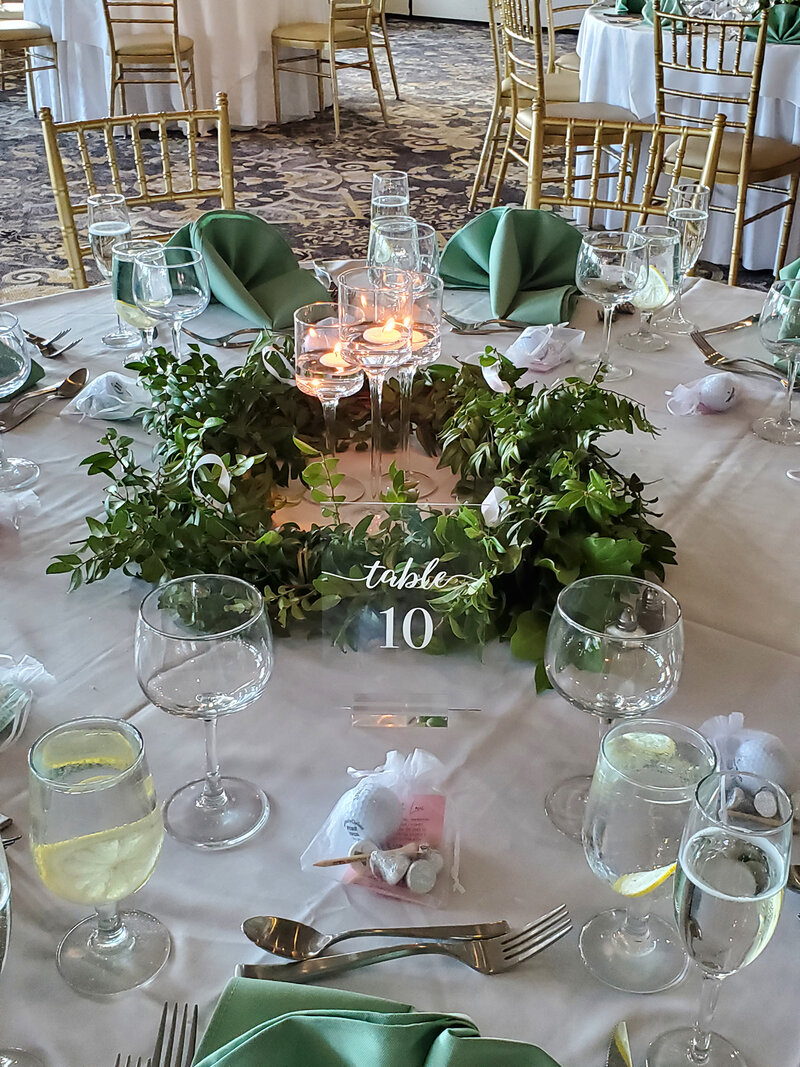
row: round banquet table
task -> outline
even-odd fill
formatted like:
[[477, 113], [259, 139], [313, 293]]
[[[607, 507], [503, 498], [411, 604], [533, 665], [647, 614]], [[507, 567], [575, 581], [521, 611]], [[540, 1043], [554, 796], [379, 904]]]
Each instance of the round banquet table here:
[[[653, 121], [655, 114], [655, 70], [652, 26], [642, 21], [631, 25], [621, 25], [603, 17], [604, 4], [588, 9], [582, 21], [577, 47], [580, 58], [580, 97], [582, 101], [602, 102], [629, 109], [642, 121]], [[768, 43], [758, 107], [756, 134], [800, 144], [800, 47], [792, 44]], [[776, 213], [745, 228], [742, 253], [744, 266], [750, 270], [773, 269], [783, 212]], [[729, 264], [732, 235], [731, 216], [712, 212], [702, 258], [720, 264]], [[775, 196], [750, 191], [747, 198], [748, 216], [776, 202]], [[800, 223], [795, 216], [788, 254], [788, 262], [800, 255]], [[732, 206], [734, 202], [733, 187], [716, 186], [713, 202]], [[741, 80], [718, 79], [719, 91], [731, 95], [742, 92]], [[681, 87], [691, 89], [693, 76], [681, 77]], [[687, 116], [698, 113], [689, 101], [684, 101]], [[705, 113], [712, 115], [718, 110], [715, 106]], [[747, 42], [743, 48], [752, 49], [754, 45]], [[742, 116], [737, 108], [737, 120]]]
[[[0, 1045], [18, 1044], [39, 1052], [49, 1067], [112, 1067], [116, 1054], [148, 1055], [165, 999], [198, 1002], [202, 1024], [238, 962], [267, 962], [238, 929], [246, 915], [271, 914], [302, 918], [325, 930], [505, 918], [516, 926], [566, 901], [577, 930], [542, 955], [507, 973], [487, 978], [449, 959], [417, 956], [356, 971], [322, 983], [411, 1003], [421, 1010], [466, 1012], [485, 1034], [538, 1043], [564, 1067], [600, 1067], [614, 1023], [627, 1017], [637, 1064], [658, 1032], [689, 1020], [697, 1006], [698, 975], [655, 997], [621, 994], [594, 981], [579, 959], [576, 932], [589, 917], [619, 899], [590, 872], [580, 848], [553, 831], [542, 810], [544, 793], [568, 773], [593, 764], [598, 742], [594, 723], [554, 694], [535, 696], [532, 665], [512, 660], [506, 647], [487, 647], [483, 664], [432, 657], [436, 671], [463, 671], [481, 714], [439, 730], [354, 728], [341, 706], [341, 684], [364, 685], [353, 655], [342, 670], [328, 669], [317, 646], [299, 638], [277, 641], [274, 675], [263, 698], [220, 724], [221, 767], [263, 784], [273, 802], [270, 823], [257, 838], [227, 853], [195, 852], [168, 838], [154, 873], [134, 904], [161, 917], [174, 935], [174, 956], [150, 985], [102, 1002], [79, 997], [59, 978], [54, 961], [57, 941], [86, 911], [50, 894], [39, 881], [24, 841], [9, 849], [14, 920], [8, 959], [0, 981]], [[684, 606], [687, 656], [680, 687], [663, 714], [696, 727], [711, 715], [743, 710], [749, 724], [778, 733], [799, 757], [800, 628], [797, 619], [800, 555], [795, 551], [800, 491], [783, 473], [800, 453], [756, 439], [750, 421], [780, 404], [779, 389], [759, 378], [741, 378], [742, 404], [724, 416], [670, 417], [664, 409], [665, 390], [704, 374], [703, 360], [687, 338], [657, 356], [624, 354], [637, 368], [623, 390], [646, 405], [660, 437], [616, 435], [607, 441], [621, 470], [637, 473], [660, 499], [658, 521], [676, 539], [679, 564], [668, 571], [667, 584]], [[68, 594], [65, 575], [44, 575], [48, 559], [88, 533], [83, 516], [100, 511], [104, 478], [88, 478], [78, 460], [95, 451], [104, 423], [61, 416], [55, 402], [7, 435], [6, 448], [41, 463], [40, 514], [25, 518], [19, 534], [0, 528], [0, 651], [39, 658], [58, 683], [36, 700], [22, 741], [0, 754], [0, 809], [27, 829], [26, 749], [41, 732], [60, 721], [86, 714], [123, 716], [142, 730], [155, 785], [162, 798], [198, 774], [203, 761], [200, 723], [169, 717], [148, 704], [135, 681], [133, 639], [137, 607], [149, 586], [120, 572]], [[447, 788], [460, 813], [462, 895], [454, 894], [440, 911], [388, 901], [359, 890], [346, 891], [319, 872], [302, 872], [298, 857], [348, 784], [346, 767], [375, 768], [391, 748], [409, 752], [417, 745], [437, 753], [448, 771]], [[788, 895], [772, 943], [749, 968], [724, 983], [716, 1026], [741, 1046], [750, 1067], [797, 1067], [800, 1033], [796, 1001], [800, 933], [797, 898]], [[100, 287], [9, 305], [26, 327], [44, 335], [66, 324], [79, 327], [84, 340], [55, 365], [44, 361], [49, 382], [82, 365], [94, 375], [119, 366], [120, 356], [103, 350], [99, 339], [113, 317], [109, 289]], [[764, 294], [700, 281], [686, 295], [686, 312], [705, 328], [757, 310]], [[508, 333], [472, 339], [446, 333], [443, 350], [450, 359], [508, 343]], [[572, 323], [588, 331], [580, 356], [596, 354], [600, 331], [593, 306], [581, 300]], [[468, 318], [485, 313], [484, 295], [447, 293], [447, 308]], [[198, 332], [213, 336], [237, 324], [217, 306], [197, 321]], [[142, 442], [141, 457], [150, 455], [142, 430], [129, 423], [117, 428]], [[739, 335], [715, 338], [721, 348], [755, 343]], [[666, 896], [653, 909], [669, 913]]]
[[[328, 10], [327, 0], [197, 0], [179, 0], [179, 23], [181, 33], [193, 38], [198, 107], [211, 108], [217, 91], [228, 92], [232, 126], [242, 128], [258, 127], [275, 121], [275, 113], [271, 58], [271, 33], [279, 24], [300, 21], [326, 21]], [[108, 114], [110, 67], [107, 30], [101, 0], [24, 0], [25, 16], [48, 26], [58, 48], [63, 110], [58, 107], [55, 80], [48, 72], [37, 76], [37, 91], [40, 104], [50, 106], [64, 121], [102, 117]], [[318, 106], [315, 80], [283, 73], [281, 83], [282, 116], [284, 120], [312, 115]], [[128, 109], [135, 113], [184, 109], [178, 85], [156, 85], [141, 87], [127, 86]]]

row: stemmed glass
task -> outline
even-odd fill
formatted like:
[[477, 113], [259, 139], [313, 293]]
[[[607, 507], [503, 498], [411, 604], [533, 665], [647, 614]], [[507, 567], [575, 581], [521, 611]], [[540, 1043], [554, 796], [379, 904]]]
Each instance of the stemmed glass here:
[[648, 242], [649, 258], [648, 281], [644, 288], [632, 298], [631, 303], [641, 312], [639, 329], [620, 338], [619, 344], [628, 350], [642, 352], [663, 350], [669, 343], [667, 339], [652, 330], [652, 320], [654, 313], [667, 304], [675, 297], [680, 275], [680, 233], [673, 226], [647, 225], [635, 228], [634, 232], [645, 238]]
[[45, 886], [57, 896], [75, 903], [94, 906], [97, 915], [83, 920], [64, 937], [57, 951], [57, 967], [68, 984], [85, 995], [112, 995], [143, 984], [159, 972], [171, 952], [169, 931], [155, 917], [140, 911], [119, 912], [119, 902], [143, 886], [153, 871], [163, 844], [164, 827], [140, 732], [128, 722], [108, 718], [94, 717], [72, 720], [48, 731], [36, 741], [29, 752], [30, 839], [34, 863]]
[[410, 202], [408, 176], [406, 172], [398, 171], [383, 171], [373, 174], [371, 200], [371, 218], [394, 216], [407, 216]]
[[193, 575], [172, 580], [148, 594], [140, 606], [135, 639], [136, 678], [149, 701], [170, 714], [202, 719], [205, 725], [206, 776], [178, 789], [164, 805], [166, 830], [179, 841], [205, 849], [226, 849], [247, 840], [266, 824], [270, 806], [262, 789], [240, 778], [220, 776], [216, 730], [219, 717], [239, 711], [256, 701], [264, 693], [273, 668], [272, 634], [262, 595], [251, 585], [239, 579], [222, 575]]
[[[623, 576], [598, 575], [577, 580], [560, 593], [549, 624], [544, 659], [547, 676], [556, 691], [572, 705], [600, 719], [601, 731], [617, 718], [643, 716], [668, 700], [674, 693], [680, 677], [683, 655], [683, 630], [680, 606], [669, 593], [649, 581]], [[547, 796], [544, 807], [553, 825], [566, 835], [580, 840], [590, 777], [585, 775], [571, 778], [555, 787]]]
[[339, 309], [341, 353], [345, 360], [364, 371], [369, 381], [371, 402], [371, 461], [370, 493], [373, 500], [379, 500], [381, 491], [382, 419], [381, 406], [383, 385], [386, 375], [391, 369], [409, 361], [411, 357], [414, 276], [407, 272], [367, 267], [344, 272], [339, 279]]
[[796, 280], [777, 280], [771, 287], [761, 311], [759, 321], [759, 334], [762, 345], [773, 355], [786, 360], [788, 371], [788, 385], [781, 412], [777, 417], [767, 417], [754, 421], [752, 431], [759, 437], [774, 444], [789, 445], [800, 445], [800, 424], [792, 416], [792, 401], [800, 354], [800, 282]]
[[[9, 397], [24, 385], [30, 373], [31, 359], [22, 328], [16, 316], [9, 312], [0, 312], [0, 400]], [[3, 447], [2, 437], [0, 434], [0, 492], [22, 490], [33, 484], [39, 476], [40, 472], [38, 465], [30, 460], [6, 456]]]
[[386, 218], [376, 218], [371, 221], [369, 243], [367, 257], [367, 266], [389, 268], [400, 271], [420, 272], [420, 261], [418, 227], [414, 219], [406, 215]]
[[419, 260], [419, 270], [421, 275], [439, 276], [439, 270], [440, 256], [436, 230], [433, 226], [417, 222], [417, 233]]
[[[88, 214], [88, 228], [91, 250], [97, 266], [104, 279], [111, 280], [113, 265], [113, 247], [115, 243], [128, 237], [131, 232], [131, 225], [125, 198], [122, 194], [114, 193], [89, 195], [87, 200]], [[118, 314], [116, 329], [102, 336], [102, 342], [112, 348], [125, 349], [137, 348], [141, 342], [140, 334], [123, 323]]]
[[[344, 360], [341, 354], [340, 325], [337, 304], [320, 302], [301, 307], [294, 312], [295, 354], [295, 382], [300, 391], [319, 400], [323, 410], [325, 429], [325, 447], [328, 455], [335, 458], [336, 454], [335, 418], [339, 399], [356, 394], [363, 387], [364, 373]], [[364, 496], [365, 489], [361, 482], [350, 476], [338, 474], [339, 479], [335, 491], [350, 500], [357, 500]]]
[[680, 275], [673, 305], [669, 316], [658, 324], [662, 329], [675, 334], [689, 334], [697, 327], [683, 316], [681, 306], [683, 281], [688, 271], [693, 268], [699, 257], [706, 235], [711, 192], [708, 187], [690, 180], [682, 180], [669, 190], [667, 205], [668, 223], [679, 231], [681, 239]]
[[153, 348], [155, 331], [158, 320], [138, 307], [135, 302], [133, 291], [134, 262], [138, 256], [147, 253], [159, 253], [164, 247], [154, 240], [116, 240], [112, 250], [112, 291], [118, 318], [141, 332], [143, 350], [146, 354]]
[[604, 346], [596, 361], [579, 363], [577, 371], [594, 375], [602, 369], [604, 380], [611, 381], [623, 379], [633, 372], [628, 366], [615, 366], [608, 361], [614, 308], [630, 299], [644, 288], [648, 279], [649, 254], [647, 240], [638, 234], [615, 231], [585, 233], [579, 250], [576, 268], [576, 284], [582, 293], [603, 306], [604, 312]]
[[181, 324], [195, 317], [207, 307], [210, 297], [209, 281], [202, 254], [191, 248], [168, 246], [138, 256], [134, 262], [133, 285], [134, 300], [140, 310], [157, 321], [169, 322], [172, 333], [174, 356], [179, 359], [181, 350]]
[[689, 955], [703, 973], [703, 985], [696, 1026], [673, 1030], [658, 1037], [647, 1051], [646, 1067], [746, 1067], [743, 1056], [731, 1043], [710, 1028], [722, 981], [752, 963], [767, 945], [776, 929], [788, 874], [791, 849], [792, 804], [779, 785], [753, 774], [729, 772], [713, 774], [699, 783], [681, 841], [674, 886], [674, 906], [679, 932]]
[[650, 719], [618, 722], [603, 738], [587, 802], [582, 835], [586, 859], [595, 874], [625, 898], [626, 906], [601, 913], [585, 923], [580, 936], [580, 953], [590, 971], [600, 980], [617, 989], [640, 993], [656, 992], [679, 982], [689, 963], [674, 925], [649, 914], [649, 901], [666, 885], [675, 868], [680, 839], [697, 784], [715, 769], [716, 759], [711, 745], [696, 731], [675, 723]]
[[[4, 848], [0, 847], [0, 971], [4, 966], [8, 948], [11, 925], [11, 917], [10, 878]], [[0, 1048], [0, 1067], [44, 1067], [40, 1059], [25, 1051], [17, 1048]]]

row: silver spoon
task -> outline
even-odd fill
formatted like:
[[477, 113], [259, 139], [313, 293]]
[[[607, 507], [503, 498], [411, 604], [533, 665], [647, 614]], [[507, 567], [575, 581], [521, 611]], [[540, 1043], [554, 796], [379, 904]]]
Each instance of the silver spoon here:
[[287, 959], [298, 961], [313, 959], [318, 956], [331, 944], [354, 937], [415, 937], [433, 939], [451, 939], [474, 940], [498, 936], [508, 932], [508, 924], [504, 921], [467, 925], [424, 927], [361, 929], [348, 931], [333, 935], [326, 935], [307, 925], [297, 921], [273, 916], [254, 916], [242, 922], [242, 930], [249, 939], [264, 950]]
[[[18, 426], [32, 415], [43, 405], [53, 398], [69, 399], [77, 395], [84, 388], [89, 376], [85, 367], [74, 371], [62, 382], [58, 385], [24, 394], [12, 403], [0, 418], [0, 432], [5, 432]], [[23, 406], [22, 410], [18, 410], [23, 403], [33, 399], [37, 402], [29, 406]]]

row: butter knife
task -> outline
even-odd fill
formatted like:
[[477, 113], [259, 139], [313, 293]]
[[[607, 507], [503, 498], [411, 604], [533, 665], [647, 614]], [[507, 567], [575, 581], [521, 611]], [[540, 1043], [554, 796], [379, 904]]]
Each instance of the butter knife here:
[[705, 336], [735, 331], [739, 329], [750, 327], [754, 325], [758, 322], [760, 316], [760, 312], [756, 312], [748, 316], [739, 320], [704, 330], [698, 332]]
[[632, 1067], [632, 1058], [626, 1023], [623, 1019], [616, 1025], [612, 1033], [606, 1060], [606, 1067]]

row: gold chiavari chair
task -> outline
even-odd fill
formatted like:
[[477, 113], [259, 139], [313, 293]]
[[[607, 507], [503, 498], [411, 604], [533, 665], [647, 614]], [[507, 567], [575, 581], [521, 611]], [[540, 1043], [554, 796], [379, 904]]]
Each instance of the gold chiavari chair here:
[[[14, 72], [24, 75], [27, 80], [31, 106], [35, 113], [37, 109], [34, 75], [51, 69], [55, 73], [58, 95], [60, 100], [60, 87], [57, 46], [48, 28], [30, 20], [24, 19], [20, 13], [14, 15], [10, 9], [8, 17], [0, 17], [0, 83], [5, 89], [5, 79], [8, 74]], [[6, 65], [7, 56], [13, 57], [11, 67]]]
[[[800, 146], [779, 139], [756, 136], [757, 107], [765, 56], [768, 12], [763, 10], [759, 19], [742, 22], [683, 16], [678, 20], [662, 15], [655, 0], [654, 13], [657, 117], [662, 124], [674, 120], [694, 126], [708, 126], [711, 110], [724, 110], [727, 124], [715, 184], [736, 187], [735, 207], [712, 204], [712, 209], [734, 216], [729, 285], [736, 285], [744, 227], [778, 211], [785, 211], [775, 270], [779, 270], [785, 259], [800, 177]], [[747, 217], [746, 211], [747, 190], [758, 190], [778, 197], [778, 202]], [[698, 179], [702, 142], [690, 140], [685, 160], [684, 175]], [[758, 34], [755, 42], [746, 40], [749, 31]], [[669, 162], [674, 148], [667, 145], [666, 156]], [[786, 186], [774, 184], [787, 178]]]
[[184, 110], [196, 109], [197, 101], [192, 38], [179, 34], [178, 13], [178, 0], [102, 0], [109, 37], [111, 74], [110, 95], [110, 115], [115, 115], [117, 91], [119, 95], [123, 113], [127, 111], [126, 86], [130, 84], [162, 84], [179, 86]]
[[[474, 209], [481, 187], [490, 183], [498, 150], [505, 137], [505, 130], [513, 110], [512, 84], [502, 45], [501, 0], [488, 0], [489, 29], [495, 75], [494, 96], [491, 114], [478, 163], [469, 201], [470, 210]], [[547, 72], [544, 77], [545, 91], [549, 100], [569, 102], [578, 102], [580, 88], [577, 72]], [[518, 102], [523, 106], [529, 104], [532, 97], [532, 90], [517, 86]]]
[[[532, 122], [532, 105], [525, 100], [540, 102], [547, 117], [581, 120], [577, 128], [580, 136], [591, 141], [590, 129], [593, 123], [603, 121], [637, 124], [638, 119], [632, 112], [616, 106], [595, 102], [569, 102], [553, 101], [547, 91], [547, 79], [564, 75], [546, 75], [543, 55], [541, 18], [539, 0], [502, 0], [502, 35], [512, 96], [511, 117], [503, 150], [491, 206], [498, 205], [509, 162], [512, 158], [528, 169]], [[518, 137], [522, 142], [522, 147], [517, 149], [515, 142]]]
[[[73, 288], [79, 289], [87, 287], [84, 260], [91, 255], [88, 243], [81, 243], [75, 217], [87, 214], [86, 196], [99, 192], [115, 191], [125, 196], [128, 206], [133, 209], [147, 205], [219, 199], [222, 209], [235, 208], [232, 154], [227, 94], [217, 93], [215, 109], [124, 116], [60, 123], [55, 123], [48, 108], [42, 108], [41, 117], [48, 169]], [[202, 122], [216, 122], [217, 167], [212, 176], [201, 175], [198, 154], [198, 125]], [[186, 138], [167, 135], [177, 123], [186, 127]], [[155, 239], [167, 239], [169, 234], [154, 234]], [[67, 143], [72, 150], [66, 154]]]
[[[345, 69], [360, 69], [368, 71], [378, 98], [383, 120], [389, 125], [372, 40], [373, 9], [371, 0], [352, 1], [330, 0], [329, 18], [327, 22], [311, 22], [287, 24], [276, 28], [272, 34], [272, 53], [276, 122], [281, 125], [280, 92], [280, 71], [287, 71], [317, 78], [319, 110], [324, 109], [324, 85], [327, 80], [331, 81], [336, 139], [340, 133], [340, 113], [337, 71]], [[362, 59], [340, 59], [336, 52], [365, 49], [367, 55]], [[282, 46], [305, 51], [302, 55], [278, 59], [278, 51]], [[315, 64], [315, 70], [305, 69], [309, 61]]]
[[373, 14], [372, 31], [372, 39], [373, 47], [385, 50], [396, 99], [400, 99], [399, 87], [395, 69], [386, 20], [386, 14], [385, 10], [386, 0], [372, 0]]
[[577, 52], [573, 51], [560, 56], [556, 54], [556, 35], [558, 31], [579, 29], [583, 17], [587, 9], [596, 1], [594, 0], [546, 0], [547, 37], [548, 41], [548, 72], [553, 72], [557, 69], [572, 72], [578, 75], [580, 68], [580, 60]]

